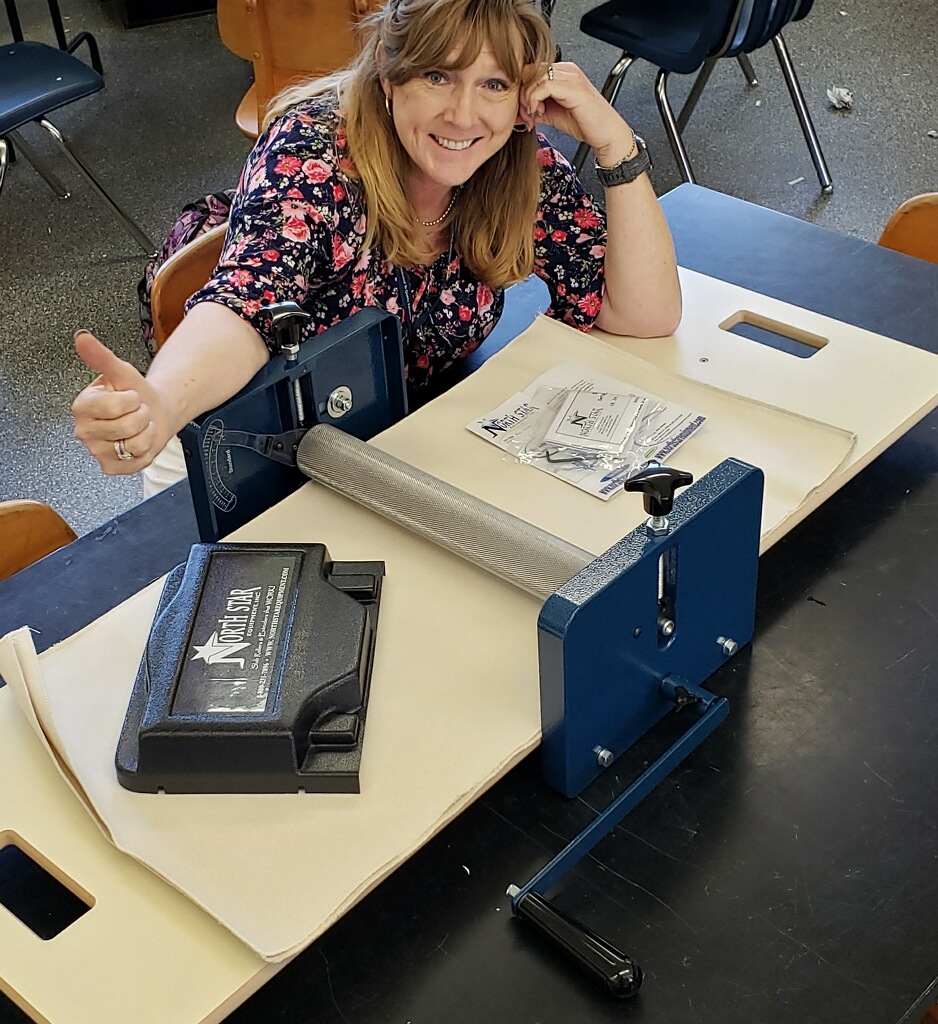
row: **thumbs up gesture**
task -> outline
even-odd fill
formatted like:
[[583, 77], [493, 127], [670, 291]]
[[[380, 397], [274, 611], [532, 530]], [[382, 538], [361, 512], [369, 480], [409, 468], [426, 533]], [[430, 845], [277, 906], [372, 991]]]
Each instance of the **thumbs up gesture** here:
[[165, 444], [157, 424], [162, 403], [159, 393], [133, 365], [121, 359], [86, 330], [75, 334], [75, 350], [84, 363], [99, 375], [73, 401], [72, 410], [75, 420], [74, 434], [88, 449], [106, 474], [115, 475], [135, 473], [149, 464]]

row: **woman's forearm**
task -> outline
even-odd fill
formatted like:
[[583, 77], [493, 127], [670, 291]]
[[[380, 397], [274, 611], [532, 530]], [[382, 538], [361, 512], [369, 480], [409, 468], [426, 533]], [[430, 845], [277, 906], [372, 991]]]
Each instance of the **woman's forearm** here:
[[268, 360], [269, 353], [261, 338], [249, 323], [228, 307], [216, 302], [201, 302], [193, 307], [157, 354], [147, 374], [147, 382], [158, 391], [165, 404], [167, 439], [198, 415], [221, 404], [242, 388]]
[[[597, 327], [615, 334], [642, 337], [666, 336], [674, 332], [681, 319], [681, 294], [670, 231], [648, 176], [643, 172], [632, 182], [606, 187], [605, 194], [608, 238], [605, 259], [605, 284], [602, 308], [596, 322]], [[611, 167], [637, 152], [631, 140], [615, 147], [615, 151], [597, 153], [597, 159], [602, 167]]]

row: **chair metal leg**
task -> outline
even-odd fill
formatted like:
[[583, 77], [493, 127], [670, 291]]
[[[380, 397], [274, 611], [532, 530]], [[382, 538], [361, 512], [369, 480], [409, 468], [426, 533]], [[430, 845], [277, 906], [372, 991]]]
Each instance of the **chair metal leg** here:
[[[678, 128], [680, 132], [684, 131], [719, 58], [714, 57], [705, 61], [695, 80], [686, 100], [677, 119]], [[758, 81], [751, 63], [745, 54], [740, 53], [736, 58], [745, 75], [749, 85], [753, 87], [758, 85]]]
[[65, 50], [67, 49], [67, 42], [62, 17], [57, 0], [46, 0], [59, 48]]
[[42, 118], [38, 122], [42, 128], [50, 134], [68, 159], [89, 183], [100, 198], [104, 200], [138, 244], [148, 254], [154, 254], [157, 248], [153, 243], [102, 187], [86, 166], [65, 142], [61, 132], [46, 119]]
[[711, 58], [705, 61], [699, 72], [685, 101], [677, 120], [678, 131], [683, 132], [711, 75], [713, 70], [716, 65], [718, 58]]
[[611, 105], [615, 105], [626, 73], [636, 59], [635, 55], [623, 51], [621, 56], [608, 75], [603, 87], [602, 94]]
[[[636, 57], [624, 50], [620, 58], [610, 71], [602, 90], [602, 94], [610, 104], [614, 106], [626, 73]], [[573, 161], [574, 168], [579, 175], [590, 151], [590, 147], [583, 141], [577, 148]]]
[[103, 76], [104, 73], [98, 46], [94, 36], [86, 31], [82, 31], [74, 37], [65, 49], [69, 54], [74, 54], [77, 48], [84, 43], [87, 45], [92, 66], [97, 73]]
[[754, 87], [758, 85], [758, 80], [747, 54], [739, 53], [736, 59], [743, 72], [750, 87]]
[[59, 199], [67, 199], [71, 196], [66, 186], [60, 181], [51, 169], [39, 156], [36, 152], [25, 140], [19, 132], [11, 131], [9, 137], [20, 152], [46, 182]]
[[578, 146], [572, 162], [575, 170], [578, 175], [582, 172], [583, 167], [589, 154], [591, 147], [582, 141]]
[[666, 93], [666, 87], [668, 72], [663, 69], [659, 69], [655, 80], [655, 94], [658, 107], [670, 144], [684, 182], [697, 183], [683, 142], [678, 125]]
[[9, 147], [6, 139], [1, 137], [0, 138], [0, 190], [2, 190], [2, 185], [8, 162], [8, 153]]
[[21, 25], [19, 18], [17, 9], [13, 0], [4, 0], [6, 12], [13, 38], [13, 42], [22, 42], [24, 38]]
[[822, 189], [823, 194], [830, 194], [833, 189], [832, 179], [812, 121], [788, 50], [780, 32], [772, 40], [778, 61], [784, 77]]

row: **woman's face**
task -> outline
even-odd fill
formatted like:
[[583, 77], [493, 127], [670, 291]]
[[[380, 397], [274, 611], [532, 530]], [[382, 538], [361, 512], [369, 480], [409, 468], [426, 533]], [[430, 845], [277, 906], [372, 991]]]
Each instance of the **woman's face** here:
[[392, 101], [393, 120], [400, 140], [412, 163], [411, 186], [425, 190], [447, 189], [466, 182], [478, 168], [506, 143], [518, 118], [519, 86], [510, 81], [498, 64], [492, 51], [485, 46], [471, 66], [461, 70], [430, 70], [400, 85], [383, 84]]

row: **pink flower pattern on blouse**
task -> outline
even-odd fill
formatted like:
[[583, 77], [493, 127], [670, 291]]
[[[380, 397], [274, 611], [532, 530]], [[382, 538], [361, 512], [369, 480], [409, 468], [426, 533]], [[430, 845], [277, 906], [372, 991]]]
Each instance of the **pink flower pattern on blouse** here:
[[[189, 300], [188, 307], [202, 301], [222, 302], [250, 322], [273, 352], [274, 342], [265, 306], [292, 299], [313, 315], [310, 331], [320, 332], [368, 306], [378, 306], [397, 316], [402, 324], [408, 384], [413, 395], [453, 362], [477, 349], [496, 323], [503, 309], [503, 289], [494, 291], [472, 274], [455, 251], [443, 254], [431, 264], [397, 271], [377, 248], [362, 250], [367, 213], [362, 186], [346, 173], [350, 166], [345, 131], [333, 97], [319, 97], [285, 114], [260, 136], [242, 174], [221, 259], [211, 280]], [[606, 236], [604, 215], [584, 190], [567, 160], [538, 135], [541, 193], [534, 231], [535, 273], [547, 283], [552, 302], [546, 314], [582, 330], [590, 329], [601, 307]]]

